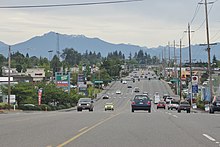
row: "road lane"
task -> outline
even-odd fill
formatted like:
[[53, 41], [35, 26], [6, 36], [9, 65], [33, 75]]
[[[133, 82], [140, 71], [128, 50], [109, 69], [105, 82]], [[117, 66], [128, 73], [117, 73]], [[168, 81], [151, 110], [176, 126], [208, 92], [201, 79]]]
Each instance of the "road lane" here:
[[[1, 147], [56, 147], [54, 146], [81, 147], [87, 146], [96, 147], [125, 147], [141, 146], [162, 147], [180, 147], [184, 146], [192, 147], [197, 146], [204, 147], [208, 146], [213, 147], [219, 146], [220, 138], [219, 127], [220, 115], [216, 114], [212, 115], [199, 113], [192, 113], [188, 114], [184, 112], [178, 113], [175, 111], [159, 109], [155, 109], [156, 105], [153, 104], [151, 113], [144, 111], [139, 111], [131, 112], [130, 104], [130, 100], [135, 94], [133, 91], [134, 87], [140, 87], [140, 93], [145, 91], [152, 95], [157, 91], [161, 94], [168, 93], [171, 91], [163, 81], [142, 79], [141, 81], [130, 82], [129, 80], [127, 84], [123, 84], [118, 80], [110, 89], [105, 92], [109, 94], [110, 98], [106, 100], [101, 99], [95, 102], [94, 112], [83, 111], [81, 112], [74, 111], [64, 112], [49, 112], [31, 113], [7, 114], [0, 115], [0, 139]], [[115, 111], [104, 111], [104, 104], [107, 102], [113, 102], [115, 106]], [[122, 94], [115, 94], [117, 89], [121, 90]], [[128, 84], [132, 85], [132, 88], [127, 88]], [[212, 137], [215, 141], [210, 140]]]

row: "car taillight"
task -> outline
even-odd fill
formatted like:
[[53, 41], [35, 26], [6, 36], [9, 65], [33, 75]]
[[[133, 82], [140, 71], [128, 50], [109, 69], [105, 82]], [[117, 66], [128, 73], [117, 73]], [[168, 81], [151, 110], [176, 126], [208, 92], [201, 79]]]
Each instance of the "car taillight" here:
[[135, 104], [135, 102], [133, 100], [131, 104]]
[[149, 105], [151, 105], [151, 102], [149, 101], [146, 103]]

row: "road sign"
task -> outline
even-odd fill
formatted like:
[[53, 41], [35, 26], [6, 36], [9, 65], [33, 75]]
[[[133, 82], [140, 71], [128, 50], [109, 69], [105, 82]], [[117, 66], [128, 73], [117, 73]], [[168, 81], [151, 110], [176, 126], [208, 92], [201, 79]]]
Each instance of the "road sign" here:
[[192, 93], [198, 93], [198, 85], [192, 85]]
[[192, 76], [192, 82], [193, 84], [197, 84], [198, 82], [198, 76]]

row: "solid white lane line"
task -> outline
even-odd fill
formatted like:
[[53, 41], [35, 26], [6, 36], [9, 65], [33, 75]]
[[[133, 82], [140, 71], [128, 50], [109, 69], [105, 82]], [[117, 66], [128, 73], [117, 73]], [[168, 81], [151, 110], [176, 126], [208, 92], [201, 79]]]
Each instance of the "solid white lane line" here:
[[217, 141], [215, 139], [210, 136], [206, 134], [204, 134], [202, 135], [212, 141]]
[[216, 144], [219, 144], [219, 142], [216, 142]]
[[169, 113], [167, 114], [171, 115], [173, 114]]

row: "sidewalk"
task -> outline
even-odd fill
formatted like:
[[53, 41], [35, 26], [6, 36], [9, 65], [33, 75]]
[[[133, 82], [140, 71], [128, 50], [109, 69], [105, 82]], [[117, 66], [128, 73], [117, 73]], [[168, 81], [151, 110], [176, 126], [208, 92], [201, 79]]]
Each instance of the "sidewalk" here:
[[17, 110], [19, 109], [13, 110], [14, 109], [6, 110], [8, 109], [2, 110], [4, 109], [0, 110], [0, 114], [6, 114], [11, 113], [24, 112], [21, 110]]
[[191, 109], [191, 112], [196, 113], [209, 113], [206, 111], [198, 108], [196, 109]]

